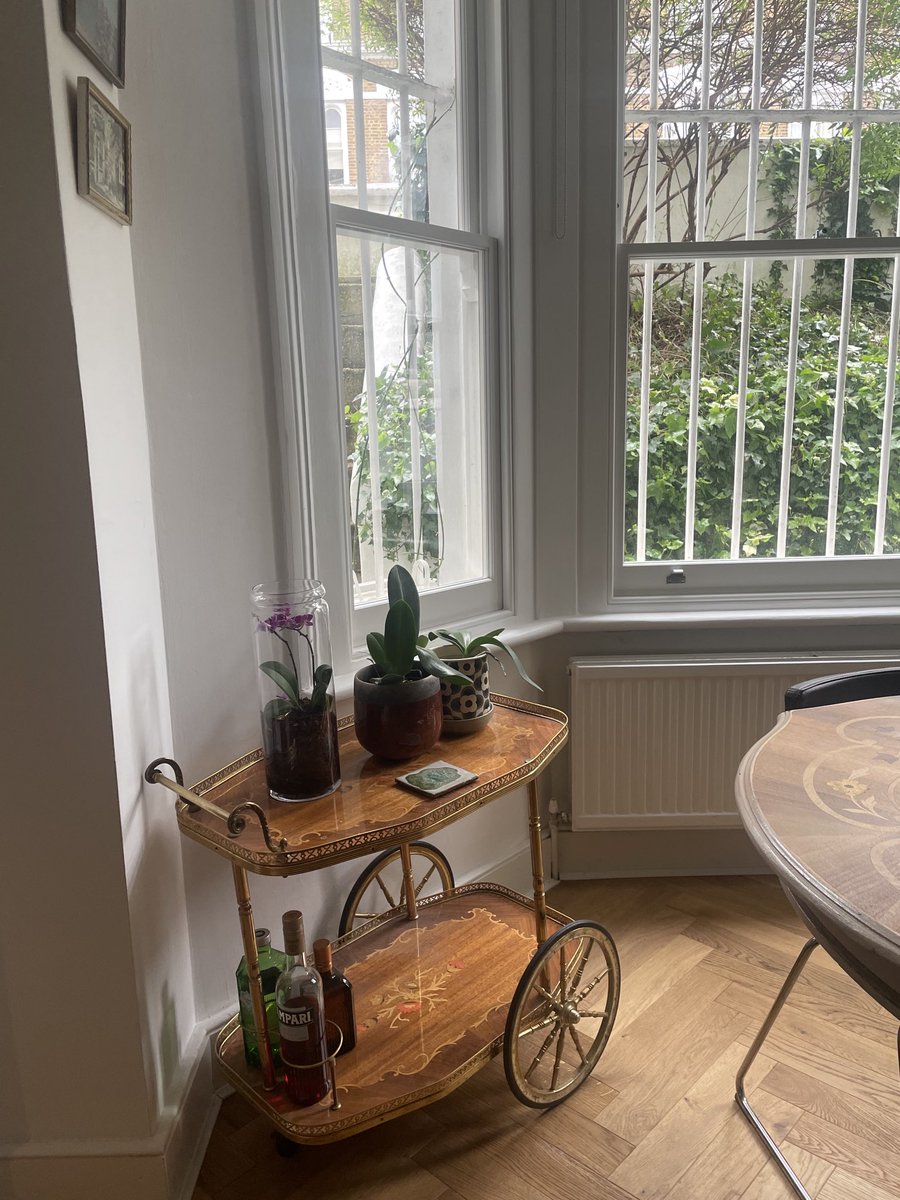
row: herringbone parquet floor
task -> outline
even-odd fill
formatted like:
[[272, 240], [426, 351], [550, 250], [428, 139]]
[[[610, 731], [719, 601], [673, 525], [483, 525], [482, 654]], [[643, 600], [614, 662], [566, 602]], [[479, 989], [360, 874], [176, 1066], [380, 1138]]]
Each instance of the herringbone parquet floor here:
[[[223, 1103], [193, 1200], [582, 1200], [786, 1200], [793, 1196], [732, 1101], [735, 1072], [805, 935], [774, 879], [748, 878], [591, 881], [560, 884], [550, 895], [553, 906], [576, 917], [592, 917], [607, 925], [618, 943], [622, 964], [622, 998], [614, 1034], [593, 1076], [569, 1101], [544, 1115], [520, 1106], [508, 1092], [500, 1063], [496, 1061], [444, 1100], [355, 1138], [281, 1159], [274, 1151], [270, 1126], [234, 1094]], [[900, 1196], [900, 1086], [897, 1075], [896, 1025], [818, 949], [749, 1078], [751, 1096], [813, 1195], [822, 1200], [889, 1200]]]

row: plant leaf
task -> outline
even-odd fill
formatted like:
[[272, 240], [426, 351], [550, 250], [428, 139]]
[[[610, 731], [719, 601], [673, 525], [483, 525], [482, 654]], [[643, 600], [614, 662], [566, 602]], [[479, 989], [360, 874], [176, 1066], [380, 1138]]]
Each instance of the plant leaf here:
[[314, 684], [310, 701], [312, 709], [319, 709], [324, 708], [328, 687], [332, 679], [333, 671], [329, 664], [319, 664], [314, 673]]
[[291, 711], [294, 707], [289, 701], [280, 697], [276, 697], [268, 701], [264, 707], [263, 716], [266, 721], [272, 721], [285, 714]]
[[485, 635], [481, 640], [483, 645], [494, 645], [506, 652], [523, 680], [538, 690], [542, 692], [543, 690], [527, 673], [519, 657], [513, 649], [495, 637]]
[[374, 663], [383, 669], [387, 664], [387, 655], [384, 636], [376, 632], [372, 632], [367, 635], [366, 641], [369, 653]]
[[504, 631], [502, 627], [478, 637], [470, 641], [468, 645], [468, 654], [475, 654], [487, 644], [496, 644], [505, 649], [505, 645], [499, 641], [498, 635]]
[[419, 648], [418, 653], [419, 661], [423, 668], [430, 674], [465, 687], [472, 685], [472, 679], [454, 670], [446, 663], [431, 651], [425, 648]]
[[432, 633], [428, 636], [433, 639], [441, 638], [453, 645], [465, 656], [468, 652], [468, 634], [464, 631], [452, 631], [441, 629], [434, 633]]
[[278, 661], [271, 660], [260, 664], [260, 670], [268, 676], [286, 695], [294, 707], [299, 707], [300, 703], [298, 680], [293, 671]]
[[399, 565], [394, 565], [389, 573], [387, 582], [388, 598], [391, 607], [401, 601], [405, 601], [411, 610], [414, 618], [415, 631], [414, 640], [418, 637], [420, 622], [420, 605], [418, 592], [413, 578], [405, 568]]
[[404, 599], [400, 599], [390, 605], [386, 618], [384, 640], [389, 671], [404, 675], [413, 667], [418, 633], [416, 619], [411, 607]]

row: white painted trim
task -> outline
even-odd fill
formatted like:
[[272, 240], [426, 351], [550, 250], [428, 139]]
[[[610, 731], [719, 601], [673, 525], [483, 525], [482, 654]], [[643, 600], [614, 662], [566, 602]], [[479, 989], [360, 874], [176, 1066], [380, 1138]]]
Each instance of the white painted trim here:
[[771, 875], [759, 865], [725, 864], [718, 865], [696, 865], [680, 866], [675, 864], [660, 868], [649, 868], [642, 866], [618, 869], [605, 869], [595, 872], [565, 872], [557, 882], [574, 882], [601, 879], [661, 878]]
[[[177, 1109], [161, 1121], [153, 1134], [143, 1139], [63, 1139], [0, 1145], [0, 1160], [22, 1163], [22, 1172], [34, 1171], [34, 1178], [44, 1180], [55, 1168], [64, 1178], [67, 1163], [77, 1162], [79, 1186], [85, 1194], [104, 1195], [113, 1193], [112, 1184], [133, 1162], [136, 1179], [140, 1161], [142, 1168], [166, 1178], [170, 1200], [190, 1200], [221, 1102], [214, 1089], [212, 1037], [233, 1013], [233, 1007], [195, 1025], [183, 1054], [184, 1080]], [[162, 1195], [156, 1187], [146, 1193], [155, 1199]], [[136, 1197], [143, 1194], [136, 1190], [132, 1194]]]
[[393, 242], [435, 245], [481, 252], [489, 251], [496, 245], [496, 239], [431, 223], [414, 221], [404, 218], [334, 203], [332, 207], [334, 224], [338, 229], [363, 234], [369, 233], [378, 239], [382, 238]]

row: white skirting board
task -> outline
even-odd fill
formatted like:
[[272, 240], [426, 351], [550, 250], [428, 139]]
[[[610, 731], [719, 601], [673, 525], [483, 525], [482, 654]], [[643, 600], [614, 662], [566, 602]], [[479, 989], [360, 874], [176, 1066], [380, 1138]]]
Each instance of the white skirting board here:
[[561, 831], [559, 837], [560, 878], [564, 880], [645, 876], [731, 875], [769, 873], [741, 828], [670, 828], [582, 831]]
[[213, 1034], [230, 1014], [222, 1014], [195, 1026], [184, 1056], [184, 1084], [178, 1108], [149, 1139], [132, 1141], [50, 1142], [13, 1146], [0, 1144], [0, 1198], [8, 1200], [190, 1200], [221, 1101], [215, 1093], [210, 1043]]

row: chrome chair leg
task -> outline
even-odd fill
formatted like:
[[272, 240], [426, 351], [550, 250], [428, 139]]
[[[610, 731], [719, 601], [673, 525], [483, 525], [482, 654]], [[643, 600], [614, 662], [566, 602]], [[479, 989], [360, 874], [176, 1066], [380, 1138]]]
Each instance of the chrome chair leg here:
[[[805, 943], [789, 973], [737, 1073], [735, 1100], [793, 1189], [802, 1200], [812, 1200], [781, 1151], [750, 1104], [745, 1091], [745, 1079], [748, 1072], [804, 968], [809, 957], [818, 944], [817, 938], [812, 937]], [[900, 1055], [900, 1031], [898, 1031], [898, 1055]]]

